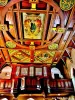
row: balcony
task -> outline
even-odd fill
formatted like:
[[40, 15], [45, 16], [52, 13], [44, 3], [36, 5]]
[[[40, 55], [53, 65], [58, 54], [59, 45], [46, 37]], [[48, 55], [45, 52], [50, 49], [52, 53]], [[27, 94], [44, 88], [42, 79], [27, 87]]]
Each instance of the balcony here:
[[74, 92], [73, 83], [72, 85], [72, 80], [70, 79], [54, 79], [54, 80], [46, 78], [32, 77], [22, 77], [24, 78], [14, 79], [14, 81], [10, 79], [10, 80], [5, 79], [7, 80], [0, 80], [0, 94], [9, 94], [13, 93], [16, 97], [17, 96], [20, 94], [39, 94], [44, 93], [45, 95], [45, 96], [53, 94], [73, 94]]
[[[45, 79], [44, 83], [45, 89], [44, 87], [44, 91], [47, 91], [45, 92], [47, 96], [48, 93], [48, 95], [51, 94], [73, 94], [74, 92], [73, 83], [72, 85], [72, 80], [70, 79], [56, 79], [52, 80], [48, 79]], [[46, 82], [47, 82], [47, 83], [46, 84]]]

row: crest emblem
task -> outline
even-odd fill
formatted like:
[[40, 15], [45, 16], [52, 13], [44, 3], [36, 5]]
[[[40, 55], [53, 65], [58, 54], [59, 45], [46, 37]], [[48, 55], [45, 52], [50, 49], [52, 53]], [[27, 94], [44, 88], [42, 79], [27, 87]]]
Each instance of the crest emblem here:
[[42, 31], [43, 27], [43, 23], [42, 25], [43, 21], [41, 17], [41, 15], [29, 14], [31, 15], [26, 15], [23, 23], [24, 25], [24, 37], [27, 39], [41, 39]]

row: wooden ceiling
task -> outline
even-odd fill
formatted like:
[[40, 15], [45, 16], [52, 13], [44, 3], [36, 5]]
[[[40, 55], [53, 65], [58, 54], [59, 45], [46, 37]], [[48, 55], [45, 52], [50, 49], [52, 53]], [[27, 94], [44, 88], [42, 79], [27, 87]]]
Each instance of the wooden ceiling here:
[[[57, 62], [61, 59], [65, 60], [65, 58], [69, 56], [70, 58], [71, 49], [74, 48], [75, 48], [75, 38], [73, 26], [75, 23], [75, 5], [73, 6], [71, 10], [65, 11], [61, 10], [59, 4], [59, 0], [39, 0], [39, 2], [33, 6], [32, 3], [29, 2], [29, 0], [11, 0], [6, 4], [8, 5], [2, 6], [0, 8], [0, 23], [1, 27], [0, 36], [0, 63], [38, 63], [54, 64], [59, 63]], [[56, 27], [59, 23], [60, 25], [60, 27], [58, 31]]]

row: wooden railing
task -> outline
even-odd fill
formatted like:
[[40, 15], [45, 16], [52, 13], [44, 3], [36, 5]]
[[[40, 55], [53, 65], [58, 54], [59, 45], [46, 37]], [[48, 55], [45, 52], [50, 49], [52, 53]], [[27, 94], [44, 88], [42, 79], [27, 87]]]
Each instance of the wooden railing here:
[[1, 80], [0, 78], [0, 94], [5, 93], [3, 94], [7, 93], [11, 93], [15, 95], [16, 94], [31, 93], [29, 94], [36, 93], [34, 94], [39, 93], [40, 93], [44, 92], [45, 94], [58, 93], [73, 93], [74, 91], [72, 81], [71, 79], [54, 79], [54, 80], [46, 78], [31, 77], [25, 77], [17, 79]]
[[[20, 91], [20, 93], [41, 93], [42, 92], [42, 89], [41, 89], [41, 83], [40, 83], [40, 80], [37, 77], [24, 77], [23, 81], [22, 81], [22, 78], [20, 78], [18, 79], [18, 86], [17, 86], [17, 90]], [[23, 82], [23, 83], [22, 83]]]
[[[47, 93], [64, 93], [65, 92], [66, 93], [67, 92], [67, 93], [71, 93], [74, 92], [72, 81], [71, 79], [54, 79], [54, 80], [47, 79], [47, 81], [46, 81], [46, 79], [45, 80], [44, 86], [45, 86]], [[48, 82], [46, 83], [46, 82]]]

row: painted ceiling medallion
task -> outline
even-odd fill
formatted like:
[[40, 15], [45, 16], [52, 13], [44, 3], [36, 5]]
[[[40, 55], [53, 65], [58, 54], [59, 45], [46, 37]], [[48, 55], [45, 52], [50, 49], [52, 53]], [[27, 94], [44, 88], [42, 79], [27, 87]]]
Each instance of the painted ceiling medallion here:
[[43, 29], [44, 15], [45, 14], [37, 14], [39, 15], [33, 14], [29, 14], [23, 13], [23, 17], [24, 31], [24, 37], [27, 39], [41, 39], [41, 37]]
[[7, 4], [8, 0], [0, 0], [0, 6], [5, 6]]
[[6, 44], [7, 47], [10, 48], [15, 48], [16, 46], [16, 44], [10, 41], [7, 41]]
[[50, 50], [57, 49], [58, 48], [58, 44], [54, 43], [48, 46], [49, 51]]
[[74, 5], [75, 4], [75, 0], [60, 0], [60, 6], [62, 10], [66, 11], [71, 9]]
[[3, 30], [8, 31], [7, 25], [3, 24], [0, 24], [0, 30], [5, 31]]

